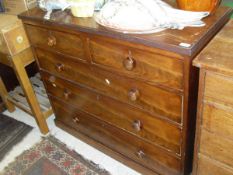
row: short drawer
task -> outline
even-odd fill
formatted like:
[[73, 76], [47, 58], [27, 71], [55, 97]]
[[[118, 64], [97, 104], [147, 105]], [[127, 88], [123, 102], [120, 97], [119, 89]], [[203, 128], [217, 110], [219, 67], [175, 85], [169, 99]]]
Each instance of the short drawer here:
[[46, 49], [51, 49], [55, 51], [75, 57], [78, 59], [82, 60], [86, 60], [85, 54], [84, 51], [84, 40], [81, 35], [76, 34], [76, 35], [68, 33], [56, 31], [44, 28], [32, 26], [30, 25], [26, 25], [25, 27], [28, 34], [28, 36], [32, 45], [35, 46], [42, 47]]
[[183, 96], [167, 91], [155, 86], [150, 85], [146, 83], [112, 73], [105, 71], [94, 66], [90, 66], [84, 63], [81, 63], [67, 57], [49, 52], [40, 49], [36, 49], [37, 56], [39, 64], [41, 68], [54, 74], [87, 86], [92, 88], [111, 97], [132, 105], [149, 112], [149, 113], [161, 116], [178, 123], [181, 124], [182, 120], [182, 104]]
[[158, 54], [147, 51], [140, 50], [135, 45], [135, 48], [124, 46], [103, 40], [100, 39], [96, 40], [90, 39], [90, 50], [92, 58], [93, 63], [99, 65], [106, 67], [106, 68], [110, 68], [118, 72], [122, 73], [131, 77], [135, 77], [154, 83], [176, 89], [183, 89], [183, 61], [176, 58], [172, 58]]
[[174, 152], [179, 155], [180, 153], [181, 131], [178, 127], [168, 123], [162, 119], [156, 118], [142, 111], [107, 97], [93, 92], [84, 87], [79, 86], [59, 78], [50, 75], [45, 73], [41, 73], [47, 89], [48, 93], [62, 100], [64, 100], [68, 103], [90, 114], [94, 115], [98, 118], [113, 125], [141, 138], [151, 143], [162, 147], [166, 150]]
[[74, 129], [79, 132], [110, 148], [115, 151], [122, 154], [136, 162], [137, 162], [159, 173], [159, 175], [162, 171], [164, 175], [178, 175], [181, 170], [181, 166], [180, 159], [173, 156], [158, 148], [139, 139], [138, 138], [112, 126], [103, 121], [99, 120], [92, 116], [77, 109], [73, 108], [67, 104], [50, 97], [55, 113], [56, 117], [56, 121]]
[[225, 166], [221, 163], [217, 161], [211, 159], [205, 156], [200, 154], [199, 156], [198, 165], [198, 169], [197, 174], [200, 175], [233, 175], [233, 168], [231, 168], [227, 166]]
[[205, 97], [206, 99], [217, 100], [225, 104], [229, 105], [233, 107], [233, 100], [232, 96], [233, 92], [233, 78], [228, 77], [223, 75], [218, 74], [209, 72], [206, 73], [205, 84]]
[[233, 139], [233, 108], [227, 107], [226, 106], [215, 103], [204, 103], [203, 108], [203, 115], [202, 124], [204, 128], [211, 132], [222, 135], [229, 138]]
[[211, 158], [221, 162], [231, 167], [233, 167], [233, 141], [232, 139], [228, 139], [221, 135], [218, 135], [214, 133], [211, 133], [207, 131], [204, 129], [203, 128], [201, 132], [200, 145], [200, 153], [206, 155]]
[[0, 52], [7, 55], [12, 56], [13, 56], [21, 52], [30, 47], [30, 45], [23, 26], [21, 21], [18, 19], [16, 15], [9, 15], [2, 13], [0, 13], [0, 19], [1, 23], [0, 32]]

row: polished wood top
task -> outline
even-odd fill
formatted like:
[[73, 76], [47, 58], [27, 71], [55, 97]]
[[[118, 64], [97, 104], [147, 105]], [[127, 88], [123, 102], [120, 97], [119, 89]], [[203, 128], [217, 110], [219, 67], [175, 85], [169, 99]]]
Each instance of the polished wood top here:
[[[118, 33], [107, 29], [97, 24], [93, 18], [79, 18], [72, 16], [69, 10], [63, 12], [59, 11], [53, 13], [50, 20], [43, 19], [45, 12], [40, 9], [36, 8], [23, 13], [19, 15], [19, 18], [23, 19], [25, 23], [39, 22], [43, 24], [50, 25], [56, 27], [68, 28], [74, 30], [101, 35], [104, 36], [120, 39], [131, 42], [139, 43], [145, 45], [162, 49], [178, 53], [184, 55], [192, 57], [196, 56], [196, 55], [228, 20], [231, 13], [232, 9], [225, 7], [220, 7], [215, 14], [208, 17], [204, 19], [206, 26], [198, 28], [190, 27], [186, 28], [183, 30], [172, 30], [168, 29], [164, 31], [152, 34], [128, 34]], [[180, 46], [180, 43], [185, 43], [190, 44], [190, 47], [185, 48], [185, 47]]]
[[198, 67], [201, 67], [214, 70], [217, 71], [227, 73], [233, 75], [233, 19], [226, 24], [226, 25], [215, 37], [208, 45], [198, 56], [194, 61], [193, 64]]

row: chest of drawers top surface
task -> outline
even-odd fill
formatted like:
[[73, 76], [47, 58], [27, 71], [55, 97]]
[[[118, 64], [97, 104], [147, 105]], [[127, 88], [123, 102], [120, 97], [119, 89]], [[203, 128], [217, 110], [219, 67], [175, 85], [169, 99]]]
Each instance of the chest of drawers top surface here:
[[[186, 28], [183, 30], [167, 30], [157, 33], [152, 34], [140, 35], [130, 34], [130, 35], [119, 33], [114, 32], [103, 27], [99, 25], [95, 22], [93, 18], [79, 18], [73, 17], [70, 11], [58, 12], [53, 13], [50, 20], [45, 20], [43, 19], [45, 12], [37, 8], [35, 8], [19, 15], [19, 18], [24, 19], [24, 22], [30, 22], [34, 21], [53, 26], [54, 27], [61, 27], [83, 32], [101, 35], [103, 36], [110, 37], [127, 41], [137, 43], [165, 50], [192, 57], [200, 51], [210, 39], [229, 18], [229, 16], [232, 10], [228, 8], [220, 7], [215, 14], [204, 19], [206, 26], [198, 28]], [[191, 46], [186, 48], [179, 45], [183, 42]]]
[[213, 39], [208, 45], [198, 56], [194, 61], [194, 65], [195, 65], [202, 68], [211, 69], [215, 71], [222, 72], [225, 74], [229, 74], [233, 75], [233, 24], [233, 20], [230, 20], [218, 34]]

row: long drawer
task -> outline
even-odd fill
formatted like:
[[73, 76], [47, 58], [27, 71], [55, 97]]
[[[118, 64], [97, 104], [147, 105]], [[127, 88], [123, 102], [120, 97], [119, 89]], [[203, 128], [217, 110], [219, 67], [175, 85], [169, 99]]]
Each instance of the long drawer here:
[[31, 35], [28, 35], [28, 36], [32, 45], [35, 46], [41, 47], [47, 49], [51, 49], [74, 57], [77, 59], [82, 60], [86, 60], [86, 58], [84, 50], [84, 39], [82, 35], [66, 33], [53, 30], [51, 30], [44, 28], [37, 27], [29, 25], [25, 26], [27, 32]]
[[96, 116], [100, 119], [105, 121], [132, 134], [144, 139], [149, 142], [156, 145], [164, 147], [166, 150], [174, 152], [180, 155], [181, 134], [181, 130], [175, 126], [166, 122], [166, 121], [156, 118], [146, 113], [134, 108], [102, 95], [95, 93], [91, 91], [86, 88], [79, 86], [49, 74], [42, 72], [42, 76], [44, 81], [47, 88], [48, 93], [54, 96], [64, 100], [68, 103], [86, 112]]
[[228, 138], [233, 139], [233, 108], [217, 103], [204, 102], [203, 109], [203, 113], [202, 126], [209, 131], [217, 134], [222, 135]]
[[56, 121], [59, 121], [64, 124], [75, 129], [79, 132], [87, 136], [124, 155], [143, 165], [148, 168], [152, 169], [158, 173], [162, 173], [165, 175], [174, 175], [178, 174], [181, 170], [181, 166], [180, 159], [170, 155], [162, 150], [135, 137], [104, 122], [86, 113], [82, 112], [78, 109], [74, 108], [69, 105], [58, 100], [50, 96], [53, 108], [56, 115]]
[[110, 69], [124, 74], [128, 76], [135, 77], [142, 79], [171, 88], [178, 89], [183, 89], [183, 61], [177, 58], [173, 58], [153, 52], [142, 50], [136, 46], [132, 47], [127, 46], [122, 43], [116, 43], [114, 40], [108, 41], [98, 38], [91, 38], [89, 44], [90, 42], [90, 51], [92, 58], [93, 63], [102, 66], [106, 68], [112, 68]]
[[36, 52], [39, 64], [41, 68], [54, 74], [90, 87], [111, 97], [130, 104], [135, 106], [148, 112], [152, 114], [159, 115], [175, 122], [181, 124], [182, 120], [182, 106], [183, 96], [162, 89], [145, 83], [128, 78], [117, 75], [97, 68], [93, 66], [88, 66], [87, 64], [75, 61], [71, 58], [62, 55], [49, 52], [37, 48]]
[[211, 159], [201, 154], [200, 153], [198, 160], [198, 169], [197, 174], [200, 175], [233, 175], [233, 168], [231, 168], [217, 161]]
[[205, 94], [205, 99], [213, 101], [218, 101], [229, 106], [233, 107], [233, 100], [232, 96], [233, 92], [233, 78], [219, 74], [215, 73], [208, 72], [206, 73], [205, 84], [205, 90], [204, 88]]
[[218, 135], [214, 133], [211, 133], [207, 131], [204, 129], [203, 128], [201, 132], [200, 145], [200, 153], [201, 153], [210, 157], [227, 165], [231, 167], [233, 167], [233, 140], [231, 139], [224, 138], [222, 135]]

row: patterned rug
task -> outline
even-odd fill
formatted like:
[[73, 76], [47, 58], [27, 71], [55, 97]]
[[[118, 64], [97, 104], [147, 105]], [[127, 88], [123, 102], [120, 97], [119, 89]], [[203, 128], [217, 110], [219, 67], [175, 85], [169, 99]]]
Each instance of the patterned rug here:
[[10, 151], [12, 147], [23, 139], [26, 135], [28, 133], [32, 130], [32, 127], [29, 126], [25, 124], [7, 116], [0, 113], [0, 161], [3, 159], [6, 154]]
[[0, 173], [2, 175], [110, 175], [106, 170], [100, 169], [97, 165], [92, 162], [86, 160], [81, 156], [75, 152], [70, 150], [62, 143], [52, 136], [44, 138], [41, 142], [37, 144], [29, 150], [26, 151], [18, 157], [17, 156], [16, 160], [7, 167], [5, 169], [3, 173]]

